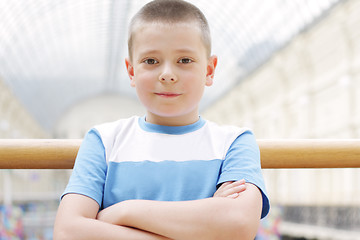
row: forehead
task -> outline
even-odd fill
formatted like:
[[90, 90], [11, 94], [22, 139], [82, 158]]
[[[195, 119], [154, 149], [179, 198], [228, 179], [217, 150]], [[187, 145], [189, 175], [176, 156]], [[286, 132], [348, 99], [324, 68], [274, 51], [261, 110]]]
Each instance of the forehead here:
[[150, 22], [138, 21], [133, 27], [132, 32], [133, 36], [143, 32], [148, 29], [151, 29], [152, 31], [163, 32], [165, 33], [171, 29], [186, 29], [184, 28], [192, 29], [196, 32], [197, 30], [200, 35], [202, 34], [200, 24], [194, 23], [193, 21], [183, 22], [174, 22], [176, 23], [168, 22], [164, 22], [158, 21]]
[[147, 23], [139, 25], [133, 33], [133, 44], [135, 52], [137, 48], [159, 48], [166, 45], [168, 47], [170, 43], [175, 48], [177, 47], [182, 48], [186, 46], [201, 47], [199, 46], [205, 47], [202, 39], [202, 35], [200, 27], [195, 24], [188, 22], [190, 23], [178, 23], [174, 24], [160, 23]]

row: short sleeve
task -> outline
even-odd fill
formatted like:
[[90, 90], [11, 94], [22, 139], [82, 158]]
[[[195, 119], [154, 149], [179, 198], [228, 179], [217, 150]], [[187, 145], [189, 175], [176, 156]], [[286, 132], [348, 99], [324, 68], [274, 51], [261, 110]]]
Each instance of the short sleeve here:
[[217, 184], [218, 186], [222, 183], [229, 181], [235, 181], [239, 180], [244, 179], [248, 182], [253, 184], [257, 186], [261, 192], [262, 196], [263, 204], [261, 218], [263, 218], [268, 214], [270, 206], [265, 187], [265, 185], [261, 169], [260, 156], [260, 152], [254, 136], [251, 131], [247, 131], [237, 137], [230, 147], [226, 155], [225, 159], [221, 168], [220, 176]]
[[98, 203], [100, 208], [102, 205], [103, 194], [105, 179], [106, 179], [107, 165], [105, 155], [105, 149], [101, 139], [98, 133], [95, 129], [91, 129], [86, 135], [83, 140], [79, 150], [76, 158], [75, 163], [72, 174], [70, 178], [67, 186], [62, 196], [71, 193], [75, 193], [87, 196], [93, 199]]

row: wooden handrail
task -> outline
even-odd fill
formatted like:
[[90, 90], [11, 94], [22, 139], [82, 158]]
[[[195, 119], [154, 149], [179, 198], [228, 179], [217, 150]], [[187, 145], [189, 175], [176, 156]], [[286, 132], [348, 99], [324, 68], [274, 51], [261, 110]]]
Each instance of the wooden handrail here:
[[306, 139], [290, 140], [258, 140], [261, 153], [262, 168], [360, 168], [360, 140], [356, 139], [338, 140], [312, 139]]
[[67, 140], [41, 139], [0, 139], [0, 169], [71, 169], [73, 166], [81, 141], [81, 140]]
[[[360, 168], [360, 140], [353, 139], [343, 140], [306, 139], [290, 140], [264, 140], [260, 139], [258, 142], [261, 153], [262, 168], [356, 168]], [[24, 139], [20, 140], [6, 139], [0, 139], [0, 169], [72, 169], [76, 155], [82, 140], [72, 140], [64, 139], [60, 140], [50, 139]]]

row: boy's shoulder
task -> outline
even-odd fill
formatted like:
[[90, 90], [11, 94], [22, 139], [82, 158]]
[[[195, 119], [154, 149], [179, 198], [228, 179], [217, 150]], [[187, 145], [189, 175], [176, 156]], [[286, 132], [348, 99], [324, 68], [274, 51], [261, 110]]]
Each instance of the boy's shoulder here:
[[210, 129], [220, 134], [233, 135], [233, 134], [238, 135], [240, 135], [246, 132], [252, 133], [252, 131], [250, 128], [244, 127], [234, 126], [236, 125], [221, 124], [207, 120], [207, 124]]
[[104, 136], [108, 136], [120, 131], [121, 129], [125, 129], [131, 127], [131, 125], [133, 125], [138, 122], [139, 117], [137, 116], [132, 116], [132, 117], [120, 119], [115, 121], [103, 123], [101, 124], [95, 125], [93, 128], [100, 133], [100, 135]]

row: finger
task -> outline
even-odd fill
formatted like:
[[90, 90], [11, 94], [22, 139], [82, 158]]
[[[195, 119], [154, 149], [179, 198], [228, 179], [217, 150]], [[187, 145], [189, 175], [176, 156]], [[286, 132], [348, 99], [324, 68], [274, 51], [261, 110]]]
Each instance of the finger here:
[[232, 187], [233, 188], [227, 189], [227, 190], [223, 192], [223, 195], [227, 196], [231, 195], [235, 193], [239, 193], [244, 191], [245, 189], [246, 191], [246, 185], [244, 184], [241, 185]]
[[233, 198], [234, 199], [238, 197], [239, 195], [239, 193], [234, 193], [226, 197], [229, 198]]
[[243, 179], [239, 180], [232, 183], [236, 185], [242, 184], [245, 184], [246, 183], [245, 179]]
[[213, 197], [227, 197], [235, 193], [239, 193], [245, 190], [246, 188], [245, 182], [247, 182], [243, 179], [242, 179], [238, 181], [232, 181], [224, 182], [218, 189], [214, 194]]
[[233, 182], [226, 182], [222, 185], [221, 186], [223, 190], [231, 189], [232, 188], [240, 185], [244, 185], [245, 184], [245, 180], [243, 179], [241, 179], [241, 180]]
[[235, 186], [229, 189], [221, 191], [217, 191], [214, 195], [214, 197], [229, 197], [229, 196], [233, 197], [237, 197], [238, 196], [233, 194], [238, 194], [246, 190], [246, 185], [244, 184], [236, 186]]
[[217, 189], [223, 189], [227, 186], [235, 182], [232, 181], [230, 181], [222, 183], [220, 187]]

